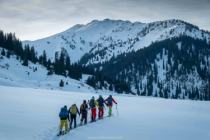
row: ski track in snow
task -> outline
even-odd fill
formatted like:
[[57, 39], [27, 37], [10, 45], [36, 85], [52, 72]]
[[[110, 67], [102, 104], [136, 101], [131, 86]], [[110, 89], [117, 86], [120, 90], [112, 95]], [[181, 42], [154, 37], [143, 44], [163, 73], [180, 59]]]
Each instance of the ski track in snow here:
[[[43, 139], [48, 140], [49, 140], [49, 137], [52, 140], [63, 139], [64, 139], [69, 136], [66, 135], [71, 135], [71, 133], [76, 133], [78, 131], [85, 131], [85, 129], [91, 129], [91, 127], [95, 127], [101, 125], [105, 124], [108, 120], [114, 117], [115, 116], [109, 117], [107, 117], [107, 112], [105, 115], [104, 119], [100, 120], [96, 119], [98, 120], [95, 122], [90, 122], [90, 113], [89, 111], [88, 123], [85, 125], [79, 126], [79, 122], [78, 120], [80, 120], [78, 116], [77, 119], [78, 119], [77, 121], [77, 127], [72, 129], [71, 131], [66, 134], [62, 136], [59, 137], [53, 134], [55, 134], [59, 132], [57, 131], [55, 132], [56, 129], [59, 130], [58, 128], [53, 128], [50, 130], [48, 130], [48, 135], [44, 136], [45, 138]], [[99, 125], [97, 124], [94, 123], [99, 123]], [[104, 120], [105, 122], [103, 122]], [[52, 136], [52, 139], [51, 138]]]

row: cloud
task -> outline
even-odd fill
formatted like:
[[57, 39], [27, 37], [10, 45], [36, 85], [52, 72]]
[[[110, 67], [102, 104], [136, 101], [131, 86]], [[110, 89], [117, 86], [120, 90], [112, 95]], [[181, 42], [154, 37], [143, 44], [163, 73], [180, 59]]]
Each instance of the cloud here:
[[190, 22], [199, 26], [205, 29], [210, 30], [210, 17], [209, 19], [210, 11], [210, 0], [175, 0], [177, 1], [169, 0], [26, 0], [0, 0], [0, 28], [8, 32], [15, 32], [22, 39], [36, 39], [44, 37], [64, 30], [78, 23], [85, 23], [89, 22], [94, 19], [102, 19], [106, 18], [127, 20], [145, 22], [168, 19], [177, 18]]

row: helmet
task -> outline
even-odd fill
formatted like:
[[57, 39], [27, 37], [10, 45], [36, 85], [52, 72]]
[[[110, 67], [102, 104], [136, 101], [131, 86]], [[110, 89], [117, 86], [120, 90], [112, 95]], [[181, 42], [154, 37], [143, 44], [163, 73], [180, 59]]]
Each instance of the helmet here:
[[94, 95], [93, 97], [92, 95], [92, 99], [95, 99]]

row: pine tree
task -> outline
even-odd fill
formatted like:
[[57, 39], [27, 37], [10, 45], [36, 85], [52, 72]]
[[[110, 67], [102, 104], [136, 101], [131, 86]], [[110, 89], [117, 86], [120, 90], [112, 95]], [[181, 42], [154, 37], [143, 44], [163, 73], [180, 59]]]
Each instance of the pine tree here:
[[178, 89], [180, 89], [177, 83], [175, 94], [174, 98], [177, 99], [178, 99], [180, 92], [180, 90]]
[[67, 69], [69, 69], [71, 64], [70, 61], [70, 57], [68, 56], [66, 56], [65, 65], [65, 69], [69, 70]]
[[2, 49], [1, 54], [3, 56], [7, 55], [6, 54], [4, 49]]
[[47, 64], [46, 66], [48, 70], [52, 70], [51, 65], [52, 67], [52, 63], [50, 59], [48, 59]]
[[25, 57], [22, 64], [24, 66], [28, 66], [28, 59]]
[[10, 51], [7, 51], [6, 56], [8, 58], [10, 58], [11, 54]]
[[64, 82], [61, 78], [59, 85], [60, 87], [64, 87]]
[[35, 51], [34, 47], [31, 47], [30, 52], [31, 59], [30, 60], [34, 63], [36, 63], [37, 60]]
[[167, 88], [165, 88], [164, 91], [164, 98], [168, 99], [168, 93], [169, 93]]
[[111, 83], [109, 86], [109, 90], [112, 91], [113, 91], [113, 85]]
[[62, 52], [61, 52], [59, 60], [59, 74], [66, 76], [65, 69], [65, 54]]
[[56, 74], [60, 74], [59, 71], [59, 59], [58, 52], [56, 52], [55, 55], [54, 68], [55, 75]]
[[46, 68], [47, 66], [47, 58], [46, 51], [44, 49], [42, 56], [42, 63]]

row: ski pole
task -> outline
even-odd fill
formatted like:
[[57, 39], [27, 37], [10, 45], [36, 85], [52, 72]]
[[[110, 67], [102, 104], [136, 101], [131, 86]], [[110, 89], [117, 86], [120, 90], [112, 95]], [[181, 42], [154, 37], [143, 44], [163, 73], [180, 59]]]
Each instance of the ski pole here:
[[116, 105], [117, 116], [119, 116], [119, 114], [117, 104]]

